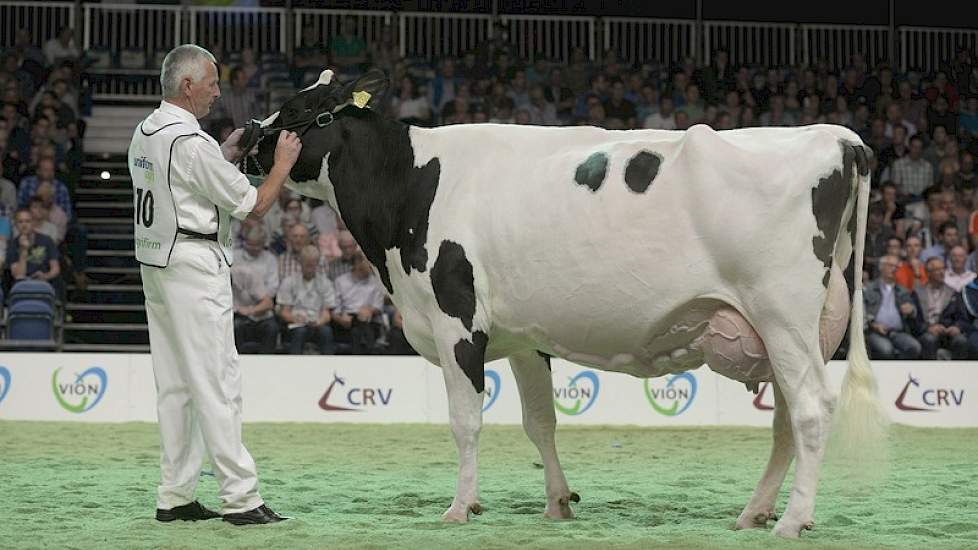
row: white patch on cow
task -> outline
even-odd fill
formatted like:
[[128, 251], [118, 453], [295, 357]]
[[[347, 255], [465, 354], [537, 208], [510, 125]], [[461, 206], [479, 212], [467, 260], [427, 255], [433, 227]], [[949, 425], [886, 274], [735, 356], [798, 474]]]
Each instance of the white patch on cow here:
[[325, 201], [337, 212], [339, 212], [336, 200], [334, 187], [329, 178], [329, 170], [328, 166], [329, 154], [328, 152], [323, 159], [319, 176], [314, 180], [309, 180], [301, 182], [296, 182], [290, 179], [286, 183], [286, 187], [303, 195]]
[[321, 74], [318, 80], [313, 84], [305, 88], [301, 91], [307, 91], [315, 88], [321, 85], [328, 85], [331, 81], [333, 76], [333, 72], [329, 69], [325, 69]]
[[261, 122], [261, 127], [263, 128], [269, 126], [274, 123], [274, 122], [278, 117], [281, 112], [277, 111], [271, 115]]

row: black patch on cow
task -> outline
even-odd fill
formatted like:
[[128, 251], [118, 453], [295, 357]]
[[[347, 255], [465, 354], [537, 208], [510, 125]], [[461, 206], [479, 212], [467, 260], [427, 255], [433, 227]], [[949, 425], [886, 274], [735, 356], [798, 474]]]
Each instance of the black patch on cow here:
[[822, 282], [827, 289], [835, 244], [842, 225], [842, 217], [853, 188], [853, 179], [855, 158], [855, 148], [845, 143], [839, 142], [843, 153], [842, 166], [834, 169], [829, 175], [822, 177], [812, 192], [813, 212], [820, 234], [813, 236], [813, 248], [815, 256], [824, 263], [825, 271]]
[[472, 342], [463, 339], [458, 341], [454, 348], [455, 357], [459, 366], [469, 379], [473, 385], [477, 393], [483, 393], [485, 388], [484, 370], [485, 352], [488, 341], [488, 336], [483, 331], [475, 331], [472, 335]]
[[624, 176], [626, 184], [630, 190], [636, 193], [644, 193], [650, 186], [658, 173], [662, 160], [660, 155], [647, 151], [641, 151], [630, 159], [627, 165]]
[[[317, 179], [321, 170], [322, 160], [328, 154], [328, 170], [342, 218], [369, 261], [376, 266], [387, 292], [393, 293], [385, 252], [397, 248], [404, 271], [409, 276], [413, 269], [423, 273], [427, 268], [428, 252], [425, 247], [431, 206], [438, 188], [441, 172], [440, 158], [433, 158], [420, 167], [415, 166], [415, 155], [410, 139], [408, 126], [375, 113], [369, 109], [346, 107], [335, 115], [335, 121], [321, 129], [313, 125], [302, 137], [303, 151], [290, 175], [293, 180], [299, 182]], [[263, 152], [266, 157], [274, 153], [269, 145]], [[273, 145], [275, 136], [265, 138]]]
[[873, 154], [867, 147], [860, 145], [848, 145], [853, 148], [855, 158], [857, 174], [861, 177], [866, 177], [869, 173], [869, 155]]
[[437, 258], [431, 271], [431, 281], [434, 294], [440, 309], [447, 315], [460, 319], [467, 330], [471, 330], [476, 306], [473, 269], [472, 265], [466, 257], [464, 248], [456, 242], [444, 240], [440, 245]]
[[541, 351], [537, 351], [538, 355], [539, 355], [545, 360], [548, 370], [552, 370], [551, 367], [551, 360], [552, 356], [548, 354]]
[[577, 168], [575, 172], [575, 180], [578, 184], [590, 188], [592, 192], [597, 192], [602, 185], [607, 175], [608, 157], [606, 153], [600, 152], [596, 152], [591, 155], [582, 163]]

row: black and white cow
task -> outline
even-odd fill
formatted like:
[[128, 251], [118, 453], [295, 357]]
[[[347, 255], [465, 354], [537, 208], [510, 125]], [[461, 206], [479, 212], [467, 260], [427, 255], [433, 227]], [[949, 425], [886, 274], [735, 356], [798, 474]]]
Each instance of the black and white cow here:
[[[262, 124], [268, 134], [281, 127], [301, 128], [303, 151], [290, 176], [292, 189], [326, 201], [339, 212], [404, 316], [406, 338], [427, 359], [443, 368], [460, 467], [456, 497], [442, 518], [460, 523], [481, 512], [477, 473], [477, 443], [482, 421], [484, 362], [508, 356], [520, 391], [526, 432], [541, 454], [545, 469], [547, 517], [568, 518], [577, 495], [569, 490], [554, 444], [555, 418], [547, 356], [556, 356], [599, 369], [652, 378], [708, 364], [714, 371], [747, 384], [772, 381], [776, 398], [774, 449], [759, 485], [737, 522], [738, 528], [763, 527], [774, 515], [774, 504], [792, 458], [798, 458], [793, 492], [774, 533], [792, 538], [812, 525], [817, 480], [835, 401], [824, 366], [841, 341], [848, 320], [853, 328], [849, 375], [843, 395], [845, 420], [866, 434], [883, 425], [863, 341], [861, 281], [847, 283], [842, 273], [852, 258], [860, 266], [868, 196], [867, 149], [854, 133], [840, 126], [820, 125], [797, 128], [758, 128], [717, 132], [704, 125], [684, 131], [609, 131], [592, 127], [555, 128], [488, 124], [461, 125], [427, 129], [407, 126], [365, 108], [388, 84], [376, 70], [343, 85], [326, 70], [317, 84], [302, 91]], [[272, 165], [275, 139], [266, 138], [257, 155], [265, 171]]]

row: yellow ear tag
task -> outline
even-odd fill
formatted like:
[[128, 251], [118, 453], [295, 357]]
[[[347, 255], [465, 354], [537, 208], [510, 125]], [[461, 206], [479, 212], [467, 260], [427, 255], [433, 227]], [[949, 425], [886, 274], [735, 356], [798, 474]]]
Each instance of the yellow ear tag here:
[[354, 105], [361, 109], [365, 107], [371, 98], [371, 93], [364, 91], [355, 91], [352, 93], [353, 101]]

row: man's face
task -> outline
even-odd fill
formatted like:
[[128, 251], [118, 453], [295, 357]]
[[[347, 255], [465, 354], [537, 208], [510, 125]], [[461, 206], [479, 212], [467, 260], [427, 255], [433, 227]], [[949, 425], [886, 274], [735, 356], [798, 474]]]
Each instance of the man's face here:
[[951, 266], [954, 271], [959, 272], [963, 272], [967, 258], [967, 253], [962, 247], [956, 246], [951, 251], [949, 257]]
[[938, 287], [942, 286], [944, 283], [945, 267], [944, 261], [939, 258], [931, 258], [926, 264], [926, 269], [929, 281], [933, 286]]
[[880, 277], [883, 281], [890, 282], [894, 280], [895, 271], [897, 267], [898, 261], [896, 257], [889, 255], [882, 257], [879, 261], [879, 273]]
[[918, 258], [922, 250], [922, 242], [917, 237], [912, 237], [907, 240], [906, 244], [907, 254], [908, 258]]
[[[909, 152], [912, 158], [916, 160], [922, 155], [923, 145], [921, 140], [914, 139], [916, 140], [911, 141], [910, 146]], [[896, 134], [893, 135], [896, 136]]]
[[214, 103], [221, 95], [217, 70], [215, 65], [208, 60], [200, 60], [204, 67], [204, 72], [205, 76], [197, 82], [187, 79], [182, 86], [186, 87], [189, 80], [189, 96], [194, 113], [198, 119], [203, 118], [208, 115]]
[[23, 211], [16, 213], [15, 219], [15, 223], [18, 233], [31, 237], [33, 233], [33, 217], [30, 212]]
[[50, 159], [43, 159], [38, 163], [37, 174], [38, 180], [48, 182], [53, 180], [55, 175], [54, 164]]
[[888, 203], [892, 203], [896, 202], [897, 195], [897, 191], [895, 187], [891, 186], [887, 186], [882, 188], [882, 198], [883, 202]]
[[955, 228], [947, 228], [942, 234], [942, 242], [947, 250], [949, 250], [958, 244], [958, 230]]
[[288, 237], [289, 244], [294, 253], [299, 253], [303, 247], [309, 244], [309, 239], [308, 230], [301, 224], [297, 224], [289, 230]]
[[350, 259], [357, 250], [357, 245], [354, 239], [351, 236], [345, 235], [340, 237], [338, 244], [340, 248], [342, 257], [345, 259]]
[[899, 239], [888, 239], [886, 247], [886, 254], [898, 257], [901, 255], [902, 249], [902, 244]]
[[317, 269], [319, 264], [319, 258], [301, 258], [301, 270], [304, 278], [309, 279], [313, 278], [316, 274]]
[[367, 278], [370, 274], [370, 265], [367, 261], [363, 255], [358, 255], [354, 260], [353, 268], [353, 272], [359, 279], [363, 279]]
[[262, 239], [254, 238], [250, 238], [245, 240], [244, 249], [245, 247], [246, 252], [252, 256], [257, 256], [261, 253], [264, 248], [264, 244]]

